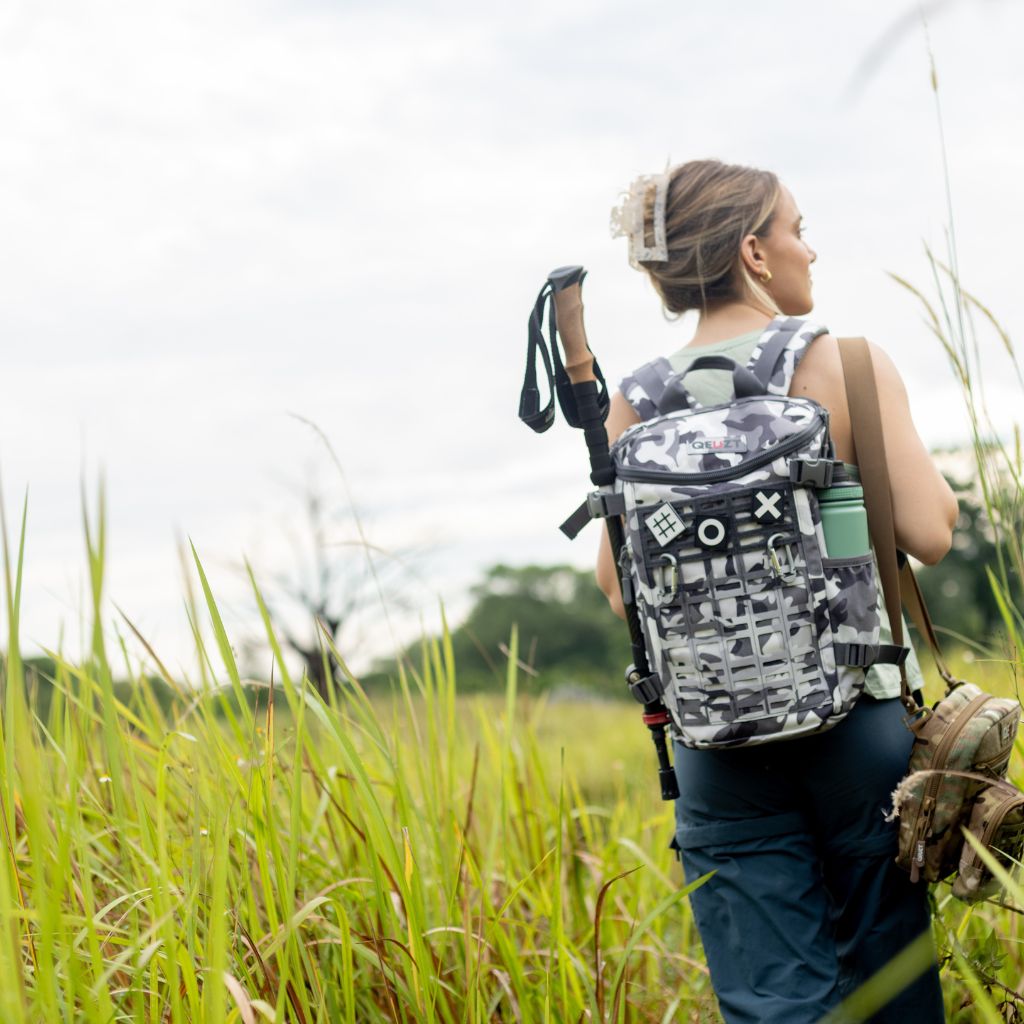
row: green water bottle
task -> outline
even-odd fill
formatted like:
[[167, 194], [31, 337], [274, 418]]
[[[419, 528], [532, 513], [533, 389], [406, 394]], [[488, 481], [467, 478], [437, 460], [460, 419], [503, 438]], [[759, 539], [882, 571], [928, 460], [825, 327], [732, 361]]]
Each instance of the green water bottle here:
[[850, 473], [837, 466], [837, 472], [833, 477], [832, 486], [818, 492], [818, 498], [827, 556], [831, 558], [845, 558], [865, 555], [871, 552], [866, 512], [863, 497], [863, 489]]

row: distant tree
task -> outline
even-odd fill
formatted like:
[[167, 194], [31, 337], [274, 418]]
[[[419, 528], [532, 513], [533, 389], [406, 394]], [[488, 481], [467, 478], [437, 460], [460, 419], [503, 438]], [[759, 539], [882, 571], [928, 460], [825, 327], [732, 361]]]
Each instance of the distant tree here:
[[[471, 591], [473, 603], [467, 618], [452, 630], [451, 638], [460, 691], [496, 689], [504, 685], [509, 654], [508, 643], [513, 623], [518, 629], [518, 658], [524, 683], [540, 690], [570, 684], [606, 694], [626, 695], [623, 672], [631, 657], [626, 625], [613, 614], [591, 573], [568, 566], [513, 566], [498, 564], [488, 569]], [[952, 549], [938, 565], [922, 568], [917, 574], [930, 612], [938, 628], [982, 644], [992, 639], [1003, 623], [985, 571], [996, 557], [993, 532], [982, 507], [969, 486], [950, 481], [960, 500], [960, 515]], [[372, 684], [394, 673], [394, 664], [383, 663], [363, 681]], [[413, 644], [404, 654], [415, 665], [419, 661], [419, 645]], [[958, 641], [951, 637], [946, 644], [955, 646]]]
[[346, 648], [357, 649], [360, 627], [379, 615], [383, 600], [393, 612], [406, 607], [397, 579], [408, 576], [408, 564], [395, 553], [370, 544], [361, 533], [358, 513], [311, 476], [303, 486], [295, 489], [302, 510], [281, 531], [289, 541], [290, 555], [284, 568], [269, 571], [261, 565], [256, 571], [276, 634], [301, 661], [304, 673], [325, 699], [341, 668], [325, 636], [344, 657]]
[[[931, 616], [939, 628], [982, 643], [990, 641], [1002, 627], [1003, 621], [986, 571], [987, 567], [994, 566], [997, 558], [995, 535], [985, 510], [972, 485], [947, 478], [957, 495], [960, 507], [960, 514], [954, 533], [952, 548], [937, 565], [923, 567], [917, 575]], [[1016, 605], [1024, 608], [1024, 589], [1017, 580]]]
[[[518, 627], [518, 656], [522, 685], [541, 689], [559, 686], [580, 687], [615, 695], [625, 694], [624, 670], [630, 658], [627, 626], [611, 612], [606, 599], [597, 586], [592, 573], [565, 565], [516, 567], [500, 564], [489, 568], [471, 591], [474, 603], [466, 620], [452, 631], [451, 637], [460, 692], [504, 687], [509, 653], [508, 644], [513, 623]], [[383, 663], [368, 681], [378, 680], [393, 673], [393, 664]], [[405, 654], [416, 665], [419, 655], [419, 645], [412, 645]]]

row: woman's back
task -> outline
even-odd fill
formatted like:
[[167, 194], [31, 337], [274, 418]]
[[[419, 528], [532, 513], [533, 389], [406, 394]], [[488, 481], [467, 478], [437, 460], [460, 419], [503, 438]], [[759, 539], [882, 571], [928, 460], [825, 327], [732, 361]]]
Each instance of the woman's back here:
[[[908, 764], [911, 739], [900, 700], [867, 691], [840, 723], [819, 734], [736, 749], [696, 749], [675, 743], [678, 788], [675, 841], [688, 882], [703, 881], [689, 896], [724, 1018], [731, 1023], [808, 1024], [826, 1017], [844, 997], [929, 930], [927, 893], [895, 865], [896, 833], [881, 813]], [[670, 359], [676, 372], [700, 355], [724, 354], [743, 364], [746, 346], [777, 316], [804, 318], [812, 309], [810, 268], [817, 255], [804, 240], [794, 199], [771, 173], [709, 161], [696, 161], [634, 183], [612, 221], [629, 237], [631, 263], [646, 272], [669, 314], [700, 313], [694, 340]], [[899, 547], [923, 561], [936, 562], [948, 549], [957, 512], [955, 497], [930, 458], [915, 429], [901, 378], [884, 350], [871, 345]], [[836, 456], [856, 463], [838, 343], [830, 334], [803, 335], [810, 345], [783, 349], [789, 379], [791, 396], [812, 399], [828, 410]], [[936, 1024], [944, 1017], [935, 963], [871, 1019]], [[610, 438], [655, 413], [655, 405], [630, 383], [612, 397], [607, 424]], [[730, 378], [696, 372], [685, 383], [705, 405], [730, 397]], [[597, 577], [614, 608], [623, 614], [618, 570], [605, 534]], [[712, 609], [721, 632], [729, 629], [726, 613]]]

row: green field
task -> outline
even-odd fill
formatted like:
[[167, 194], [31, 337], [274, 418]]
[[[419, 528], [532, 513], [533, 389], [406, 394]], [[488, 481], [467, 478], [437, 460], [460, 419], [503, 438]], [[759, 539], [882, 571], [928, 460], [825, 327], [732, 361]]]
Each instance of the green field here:
[[[673, 811], [657, 797], [650, 743], [632, 702], [552, 702], [518, 693], [512, 674], [504, 696], [457, 697], [456, 672], [443, 643], [425, 644], [422, 665], [398, 683], [392, 696], [368, 698], [355, 682], [343, 687], [329, 706], [291, 680], [280, 658], [278, 688], [248, 702], [212, 594], [195, 613], [197, 646], [208, 676], [227, 682], [195, 691], [164, 672], [179, 694], [167, 710], [142, 675], [127, 704], [115, 696], [108, 640], [97, 624], [90, 654], [80, 665], [59, 658], [45, 720], [32, 716], [38, 682], [29, 677], [27, 702], [17, 641], [18, 565], [8, 572], [12, 636], [6, 660], [0, 789], [4, 855], [0, 867], [0, 1018], [5, 1022], [257, 1022], [712, 1021], [718, 1018], [678, 867], [669, 849]], [[952, 901], [942, 885], [936, 925], [951, 1019], [987, 1020], [1024, 974], [1017, 911], [989, 905], [971, 909]], [[1013, 680], [1005, 665], [976, 663], [961, 667], [986, 686], [1007, 693]], [[91, 538], [94, 607], [102, 607], [102, 538]], [[119, 674], [132, 662], [118, 650]]]
[[[56, 1022], [284, 1022], [346, 1024], [715, 1021], [718, 1016], [678, 866], [670, 852], [673, 809], [658, 798], [651, 745], [634, 703], [613, 701], [557, 702], [520, 691], [512, 668], [502, 695], [460, 697], [449, 639], [427, 642], [387, 694], [365, 692], [351, 676], [325, 703], [302, 681], [291, 679], [257, 586], [252, 587], [274, 657], [275, 687], [247, 687], [198, 559], [202, 596], [189, 602], [200, 674], [189, 681], [168, 672], [145, 644], [125, 618], [112, 619], [103, 592], [103, 508], [86, 529], [93, 629], [90, 650], [73, 659], [53, 650], [52, 680], [27, 674], [20, 655], [19, 626], [23, 542], [8, 549], [4, 524], [4, 579], [8, 624], [0, 737], [0, 1023]], [[1019, 431], [1000, 440], [973, 382], [980, 372], [972, 316], [996, 326], [1024, 391], [1024, 379], [1008, 339], [985, 308], [960, 289], [955, 273], [932, 261], [938, 280], [949, 279], [952, 296], [924, 309], [964, 389], [981, 494], [996, 556], [984, 561], [1009, 638], [1004, 659], [964, 653], [951, 659], [953, 671], [996, 693], [1017, 695], [1024, 612], [1017, 604], [1024, 567], [1024, 461]], [[1004, 902], [965, 907], [937, 886], [935, 927], [950, 1021], [1024, 1021], [1023, 890], [1011, 883]], [[897, 963], [862, 994], [862, 1011], [907, 965]], [[1024, 785], [1019, 738], [1010, 777]], [[926, 697], [942, 696], [933, 674]], [[513, 630], [508, 665], [517, 662]]]

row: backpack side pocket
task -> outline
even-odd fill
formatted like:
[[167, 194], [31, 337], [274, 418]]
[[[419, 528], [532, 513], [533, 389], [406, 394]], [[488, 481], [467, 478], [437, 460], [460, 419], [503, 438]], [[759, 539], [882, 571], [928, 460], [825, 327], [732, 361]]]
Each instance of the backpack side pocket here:
[[[878, 647], [880, 632], [880, 620], [873, 554], [823, 560], [828, 627], [831, 636], [831, 647], [836, 663], [836, 699], [839, 706], [848, 711], [864, 689], [865, 668], [845, 663], [842, 653], [853, 646]], [[823, 653], [827, 644], [822, 643]]]

